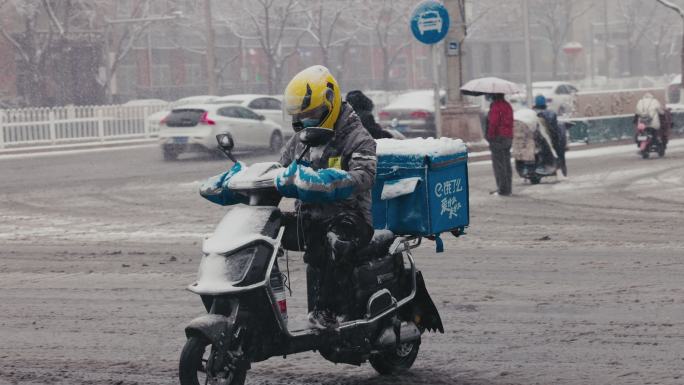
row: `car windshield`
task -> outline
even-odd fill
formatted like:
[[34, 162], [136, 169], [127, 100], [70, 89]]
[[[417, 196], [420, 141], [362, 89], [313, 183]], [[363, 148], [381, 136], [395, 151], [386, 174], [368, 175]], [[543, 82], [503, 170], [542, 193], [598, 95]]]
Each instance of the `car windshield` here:
[[212, 97], [187, 97], [189, 98], [185, 98], [177, 100], [171, 104], [173, 108], [186, 105], [192, 104], [196, 104], [209, 103], [215, 99]]
[[542, 87], [534, 87], [533, 90], [533, 95], [543, 94], [547, 94], [553, 91], [553, 87], [549, 86], [544, 86]]
[[166, 121], [166, 125], [170, 127], [189, 127], [196, 126], [199, 122], [202, 116], [206, 111], [201, 109], [175, 109], [167, 116]]
[[432, 92], [418, 92], [414, 93], [409, 93], [398, 96], [395, 100], [390, 103], [386, 108], [391, 109], [434, 109], [434, 97]]

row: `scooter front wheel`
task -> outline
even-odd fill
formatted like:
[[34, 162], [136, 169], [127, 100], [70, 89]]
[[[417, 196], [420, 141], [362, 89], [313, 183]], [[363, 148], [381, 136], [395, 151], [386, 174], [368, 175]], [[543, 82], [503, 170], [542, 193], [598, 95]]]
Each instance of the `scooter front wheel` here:
[[207, 365], [208, 359], [211, 349], [206, 349], [211, 345], [207, 339], [199, 337], [190, 337], [186, 342], [181, 354], [179, 366], [179, 377], [181, 385], [202, 385], [219, 383], [229, 385], [243, 385], [246, 377], [246, 370], [238, 370], [226, 374], [227, 378], [223, 379], [215, 378], [215, 376], [207, 372]]
[[372, 367], [381, 375], [390, 375], [410, 369], [417, 357], [421, 340], [417, 340], [400, 344], [398, 348], [371, 355], [369, 361]]

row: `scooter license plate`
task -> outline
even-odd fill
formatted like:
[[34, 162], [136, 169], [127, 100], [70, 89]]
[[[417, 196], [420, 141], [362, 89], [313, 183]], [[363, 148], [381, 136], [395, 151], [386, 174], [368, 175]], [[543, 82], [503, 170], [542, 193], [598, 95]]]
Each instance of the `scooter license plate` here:
[[176, 144], [186, 144], [188, 141], [188, 137], [173, 137], [173, 143]]
[[646, 141], [648, 139], [647, 136], [643, 135], [639, 135], [641, 136], [637, 136], [637, 141]]

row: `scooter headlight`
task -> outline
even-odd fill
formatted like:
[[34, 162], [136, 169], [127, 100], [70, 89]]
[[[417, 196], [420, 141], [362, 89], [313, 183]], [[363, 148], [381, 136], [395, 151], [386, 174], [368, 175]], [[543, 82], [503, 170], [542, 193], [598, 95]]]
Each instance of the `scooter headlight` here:
[[225, 274], [227, 280], [239, 286], [244, 286], [253, 284], [264, 280], [266, 271], [268, 267], [269, 257], [271, 256], [273, 247], [265, 243], [256, 243], [231, 254], [225, 256]]
[[235, 283], [242, 281], [245, 277], [251, 266], [257, 251], [257, 247], [249, 247], [232, 254], [225, 256], [225, 274], [228, 281]]

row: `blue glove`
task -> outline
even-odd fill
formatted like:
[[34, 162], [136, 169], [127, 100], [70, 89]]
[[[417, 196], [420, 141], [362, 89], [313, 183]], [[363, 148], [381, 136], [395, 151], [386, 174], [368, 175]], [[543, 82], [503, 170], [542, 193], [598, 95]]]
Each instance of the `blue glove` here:
[[316, 171], [308, 167], [293, 163], [289, 167], [278, 176], [275, 181], [277, 190], [284, 196], [298, 199], [304, 202], [313, 203], [326, 203], [345, 199], [352, 195], [353, 189], [353, 181], [348, 173], [342, 170], [329, 168]]
[[275, 178], [275, 182], [276, 188], [284, 197], [293, 198], [299, 198], [297, 189], [295, 184], [295, 180], [298, 170], [299, 166], [296, 162], [292, 162], [288, 167]]
[[234, 175], [246, 168], [241, 162], [236, 162], [230, 170], [210, 178], [200, 187], [200, 195], [206, 199], [212, 202], [223, 206], [246, 202], [247, 198], [236, 194], [227, 187], [229, 181]]

